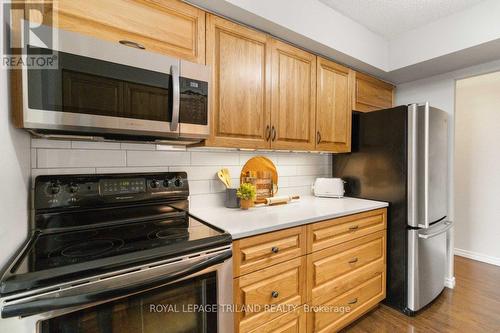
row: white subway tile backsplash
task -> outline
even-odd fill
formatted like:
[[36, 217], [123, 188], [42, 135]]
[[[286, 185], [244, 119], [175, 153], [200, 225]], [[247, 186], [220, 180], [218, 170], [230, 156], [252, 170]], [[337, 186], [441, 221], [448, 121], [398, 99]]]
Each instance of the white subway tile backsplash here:
[[190, 165], [190, 152], [147, 151], [127, 151], [127, 166], [171, 166]]
[[32, 177], [35, 177], [39, 175], [43, 175], [74, 174], [95, 174], [97, 169], [93, 168], [49, 168], [47, 169], [33, 169], [32, 172]]
[[31, 158], [30, 156], [31, 164], [31, 168], [36, 168], [37, 162], [37, 153], [36, 149], [32, 148], [31, 151]]
[[[211, 192], [214, 193], [225, 192], [226, 188], [224, 184], [218, 179], [216, 180], [211, 180]], [[235, 188], [239, 186], [239, 178], [235, 178], [231, 179], [231, 187]]]
[[262, 155], [272, 160], [276, 165], [278, 172], [279, 179], [278, 183], [279, 189], [278, 195], [299, 194], [309, 193], [312, 183], [316, 177], [327, 177], [331, 175], [331, 154], [321, 154], [259, 151], [240, 151], [233, 149], [183, 148], [179, 151], [175, 148], [153, 144], [133, 143], [71, 141], [32, 139], [32, 175], [48, 174], [127, 173], [181, 171], [187, 172], [193, 197], [203, 194], [213, 193], [213, 200], [222, 203], [224, 195], [225, 187], [218, 179], [216, 175], [217, 171], [224, 167], [228, 168], [231, 176], [232, 186], [237, 188], [242, 167], [251, 157]]
[[151, 173], [160, 172], [167, 172], [169, 171], [169, 167], [107, 167], [103, 168], [96, 168], [96, 173], [100, 174], [113, 173], [142, 173], [153, 172]]
[[66, 149], [37, 149], [37, 168], [66, 168], [89, 167], [103, 167], [126, 166], [126, 152], [118, 150], [88, 150]]
[[278, 165], [277, 168], [277, 170], [279, 177], [289, 176], [293, 176], [297, 175], [297, 166], [293, 165]]
[[34, 148], [50, 148], [54, 149], [55, 148], [62, 149], [67, 148], [71, 148], [71, 141], [61, 140], [52, 140], [46, 139], [32, 138], [31, 143], [31, 147]]
[[173, 166], [175, 167], [170, 167], [170, 171], [186, 171], [190, 180], [207, 180], [216, 179], [217, 177], [216, 173], [221, 169], [217, 166]]
[[254, 152], [241, 152], [240, 155], [240, 165], [244, 165], [250, 158], [252, 158], [256, 156], [263, 156], [269, 159], [275, 164], [277, 164], [277, 158], [276, 154], [269, 152], [261, 152], [258, 151]]
[[190, 180], [189, 182], [189, 186], [190, 194], [193, 195], [202, 194], [206, 194], [211, 193], [211, 189], [210, 180]]
[[185, 148], [187, 147], [174, 145], [169, 145], [157, 144], [156, 146], [156, 150], [163, 151], [184, 151], [188, 150]]
[[120, 143], [116, 142], [100, 142], [80, 141], [72, 141], [71, 144], [71, 148], [76, 149], [104, 149], [108, 150], [113, 149], [119, 150], [121, 148]]
[[155, 144], [141, 143], [121, 143], [121, 149], [126, 150], [156, 150], [156, 146]]
[[328, 174], [331, 167], [327, 164], [314, 164], [312, 165], [300, 165], [296, 166], [296, 175], [299, 176], [304, 176], [319, 175]]
[[239, 165], [239, 152], [211, 152], [191, 151], [191, 164], [199, 166], [204, 165], [221, 165], [226, 166], [235, 165]]

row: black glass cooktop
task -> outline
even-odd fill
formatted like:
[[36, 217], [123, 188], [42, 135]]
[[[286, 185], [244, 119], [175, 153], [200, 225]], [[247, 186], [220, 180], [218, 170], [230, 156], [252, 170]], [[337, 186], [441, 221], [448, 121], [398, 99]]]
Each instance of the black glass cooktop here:
[[68, 232], [35, 233], [30, 244], [14, 266], [10, 277], [3, 282], [1, 288], [1, 293], [8, 293], [22, 289], [27, 289], [57, 282], [62, 282], [75, 276], [82, 277], [155, 260], [162, 260], [211, 247], [229, 245], [231, 241], [230, 235], [207, 225], [186, 213], [174, 209], [171, 218], [152, 219], [147, 221], [126, 223], [108, 226]]
[[34, 216], [32, 226], [32, 234], [25, 246], [3, 275], [0, 282], [0, 295], [13, 293], [19, 291], [53, 286], [63, 283], [83, 280], [98, 275], [160, 262], [168, 259], [175, 260], [186, 255], [230, 245], [231, 236], [189, 215], [189, 185], [186, 172], [88, 175], [52, 175], [36, 177], [33, 195]]

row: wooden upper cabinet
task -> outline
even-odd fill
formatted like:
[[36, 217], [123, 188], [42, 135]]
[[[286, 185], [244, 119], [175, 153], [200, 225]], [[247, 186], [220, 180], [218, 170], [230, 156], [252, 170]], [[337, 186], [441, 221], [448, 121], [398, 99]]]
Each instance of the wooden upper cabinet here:
[[315, 150], [315, 118], [316, 96], [316, 56], [312, 54], [277, 40], [273, 40], [272, 45], [272, 94], [271, 123], [273, 128], [271, 136], [271, 141], [272, 148], [279, 149], [302, 150]]
[[351, 143], [351, 125], [352, 103], [352, 91], [354, 72], [350, 69], [318, 56], [317, 61], [317, 93], [316, 116], [316, 150], [339, 152], [349, 152]]
[[216, 146], [246, 148], [270, 148], [270, 52], [269, 39], [267, 35], [207, 13], [207, 64], [212, 65], [212, 83], [211, 101], [212, 109], [211, 136], [205, 143], [210, 146]]
[[129, 41], [143, 45], [147, 50], [181, 58], [192, 62], [205, 63], [205, 13], [199, 9], [176, 0], [87, 0], [83, 1], [67, 0], [59, 0], [54, 2], [54, 9], [57, 19], [53, 22], [60, 28], [85, 34], [98, 38], [117, 42], [122, 41]]
[[354, 110], [363, 112], [367, 112], [385, 108], [389, 108], [393, 106], [393, 94], [394, 86], [390, 84], [367, 75], [362, 73], [356, 72], [355, 87], [355, 101]]

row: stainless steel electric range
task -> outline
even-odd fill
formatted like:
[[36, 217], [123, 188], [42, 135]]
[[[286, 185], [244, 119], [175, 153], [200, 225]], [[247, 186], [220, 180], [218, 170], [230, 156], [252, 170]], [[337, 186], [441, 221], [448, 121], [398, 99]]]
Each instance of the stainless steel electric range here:
[[13, 333], [22, 332], [82, 332], [231, 332], [233, 326], [231, 313], [220, 311], [220, 305], [232, 303], [231, 236], [189, 215], [189, 187], [186, 172], [174, 173], [40, 176], [35, 179], [33, 198], [32, 236], [2, 276], [0, 288], [0, 331]]

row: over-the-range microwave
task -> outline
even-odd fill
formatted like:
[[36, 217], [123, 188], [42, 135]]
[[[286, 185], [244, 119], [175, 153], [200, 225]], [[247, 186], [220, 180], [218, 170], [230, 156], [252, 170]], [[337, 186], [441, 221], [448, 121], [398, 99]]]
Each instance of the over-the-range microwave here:
[[25, 57], [31, 57], [43, 54], [53, 54], [57, 62], [55, 68], [33, 67], [23, 67], [21, 72], [22, 84], [22, 115], [18, 126], [39, 134], [55, 134], [88, 136], [96, 138], [127, 139], [153, 141], [184, 140], [188, 143], [194, 141], [199, 141], [209, 135], [210, 111], [208, 96], [210, 89], [210, 67], [150, 52], [140, 45], [129, 41], [110, 42], [73, 32], [42, 26], [47, 32], [57, 34], [56, 43], [49, 49], [45, 47], [45, 42], [30, 41]]

